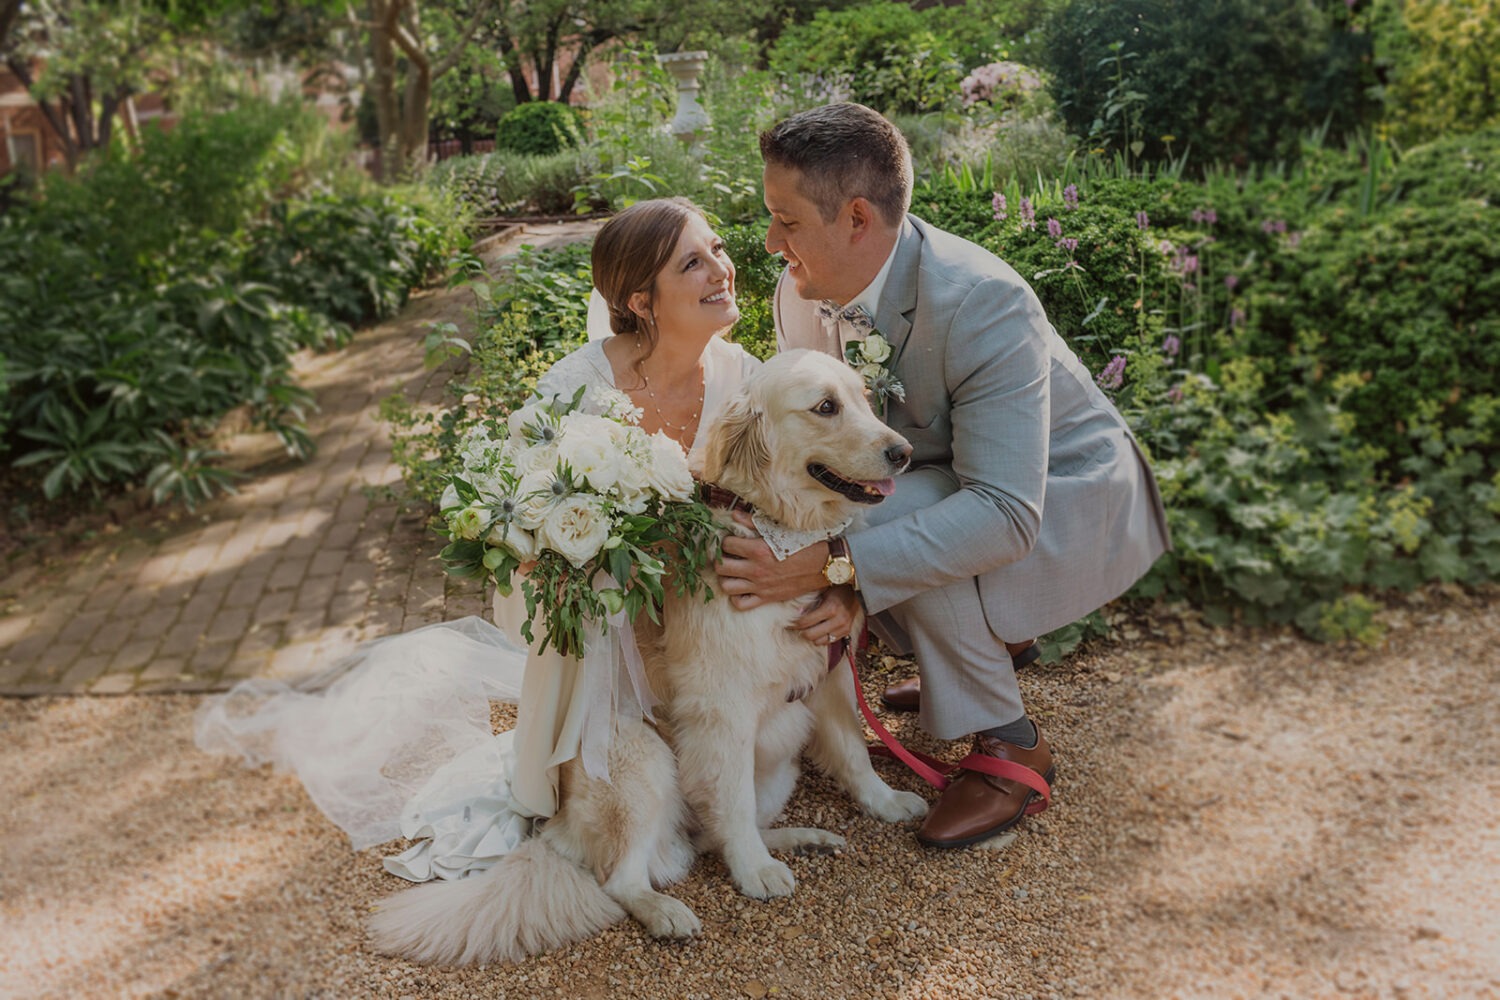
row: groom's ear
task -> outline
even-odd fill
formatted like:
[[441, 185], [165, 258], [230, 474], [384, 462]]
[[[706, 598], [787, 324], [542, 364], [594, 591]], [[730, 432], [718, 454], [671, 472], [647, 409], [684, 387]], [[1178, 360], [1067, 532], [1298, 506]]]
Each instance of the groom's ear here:
[[871, 231], [879, 220], [875, 213], [874, 207], [868, 199], [862, 196], [855, 196], [848, 204], [848, 208], [851, 231], [851, 238], [856, 240], [861, 239]]

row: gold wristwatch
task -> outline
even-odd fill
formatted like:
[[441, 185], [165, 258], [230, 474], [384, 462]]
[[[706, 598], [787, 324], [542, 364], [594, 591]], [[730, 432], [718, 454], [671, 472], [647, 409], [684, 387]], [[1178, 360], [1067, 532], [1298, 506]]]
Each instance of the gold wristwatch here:
[[851, 584], [858, 590], [854, 565], [849, 555], [845, 539], [841, 535], [828, 539], [829, 557], [823, 568], [823, 574], [828, 583], [832, 586]]

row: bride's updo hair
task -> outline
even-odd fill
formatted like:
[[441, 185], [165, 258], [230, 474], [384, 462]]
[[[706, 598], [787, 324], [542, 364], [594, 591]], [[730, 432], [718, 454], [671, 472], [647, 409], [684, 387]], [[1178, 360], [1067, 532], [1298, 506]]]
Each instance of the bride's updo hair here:
[[631, 311], [629, 302], [636, 292], [652, 293], [656, 278], [670, 260], [682, 233], [692, 216], [704, 217], [702, 210], [685, 197], [672, 197], [638, 202], [611, 218], [599, 231], [593, 245], [591, 258], [594, 284], [608, 307], [610, 326], [614, 334], [639, 334], [646, 343], [646, 356], [654, 350], [657, 340], [656, 323]]

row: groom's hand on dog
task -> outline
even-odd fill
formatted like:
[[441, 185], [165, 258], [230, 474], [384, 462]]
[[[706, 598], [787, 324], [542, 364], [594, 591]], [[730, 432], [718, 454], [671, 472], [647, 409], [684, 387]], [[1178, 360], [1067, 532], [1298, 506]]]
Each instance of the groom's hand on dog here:
[[[715, 567], [722, 588], [736, 609], [745, 610], [814, 593], [822, 593], [823, 599], [806, 611], [790, 625], [811, 642], [823, 644], [850, 633], [859, 608], [859, 598], [850, 586], [830, 588], [823, 572], [829, 556], [829, 548], [826, 542], [815, 543], [778, 562], [769, 546], [759, 537], [742, 537], [730, 535], [723, 540], [723, 555]], [[753, 530], [753, 523], [747, 514], [737, 511], [734, 516], [737, 522]]]

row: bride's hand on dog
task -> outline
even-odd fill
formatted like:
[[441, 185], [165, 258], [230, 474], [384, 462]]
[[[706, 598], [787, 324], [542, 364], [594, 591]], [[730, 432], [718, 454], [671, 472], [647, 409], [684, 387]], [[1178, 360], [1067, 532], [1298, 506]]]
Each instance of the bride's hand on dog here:
[[824, 645], [850, 635], [853, 629], [860, 606], [858, 597], [851, 586], [843, 585], [825, 589], [820, 596], [819, 601], [791, 623], [790, 629], [801, 632], [802, 636], [814, 644]]

